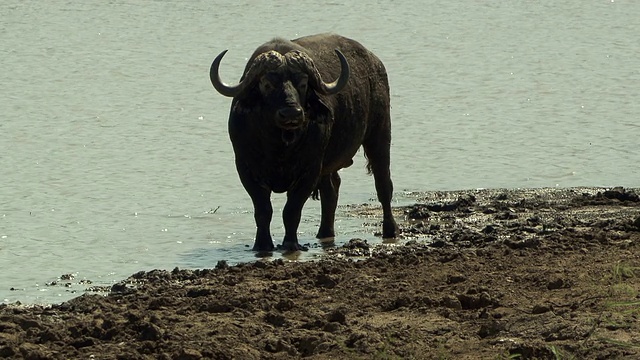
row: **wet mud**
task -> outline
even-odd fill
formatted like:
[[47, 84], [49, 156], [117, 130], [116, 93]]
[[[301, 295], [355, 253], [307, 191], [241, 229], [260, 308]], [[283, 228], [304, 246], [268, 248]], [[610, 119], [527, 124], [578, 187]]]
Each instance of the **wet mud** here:
[[[139, 272], [110, 288], [107, 296], [87, 293], [62, 304], [47, 306], [0, 305], [0, 358], [51, 359], [85, 358], [98, 359], [488, 359], [640, 359], [640, 200], [635, 189], [572, 188], [564, 189], [485, 190], [415, 194], [416, 204], [395, 209], [403, 237], [395, 242], [373, 246], [358, 238], [332, 250], [323, 260], [308, 262], [260, 261], [232, 266], [221, 260], [210, 269]], [[366, 205], [351, 208], [357, 215], [380, 219], [378, 208]]]

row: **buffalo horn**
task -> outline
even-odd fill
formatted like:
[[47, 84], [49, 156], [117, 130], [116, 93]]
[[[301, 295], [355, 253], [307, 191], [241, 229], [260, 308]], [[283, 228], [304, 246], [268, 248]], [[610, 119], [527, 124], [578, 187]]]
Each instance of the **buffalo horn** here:
[[338, 79], [331, 83], [321, 82], [322, 89], [320, 90], [326, 95], [332, 95], [337, 93], [343, 89], [347, 83], [349, 79], [350, 75], [350, 68], [348, 63], [344, 55], [338, 49], [334, 49], [340, 61], [341, 65], [341, 71], [340, 75]]
[[223, 50], [213, 61], [210, 70], [210, 79], [214, 88], [221, 94], [228, 97], [233, 97], [240, 93], [242, 89], [242, 82], [235, 86], [231, 86], [226, 84], [221, 81], [219, 74], [219, 68], [221, 60], [228, 50]]

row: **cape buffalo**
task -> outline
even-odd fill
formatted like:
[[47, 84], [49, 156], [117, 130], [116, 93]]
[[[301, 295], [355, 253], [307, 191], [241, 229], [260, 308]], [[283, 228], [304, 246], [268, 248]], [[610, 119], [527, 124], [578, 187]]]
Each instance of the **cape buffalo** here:
[[270, 230], [272, 216], [271, 193], [288, 193], [283, 213], [285, 232], [282, 250], [300, 250], [297, 235], [302, 209], [309, 195], [321, 200], [321, 219], [317, 238], [335, 237], [334, 222], [340, 183], [339, 170], [353, 164], [352, 159], [361, 145], [368, 160], [367, 169], [374, 176], [376, 192], [383, 209], [383, 238], [395, 237], [399, 232], [390, 207], [393, 187], [390, 175], [390, 101], [387, 74], [382, 62], [373, 54], [356, 41], [333, 34], [319, 34], [290, 41], [277, 38], [260, 46], [249, 59], [239, 83], [231, 87], [220, 80], [219, 67], [226, 50], [216, 57], [210, 68], [210, 78], [214, 87], [220, 94], [232, 98], [228, 128], [235, 155], [235, 164], [241, 181], [253, 202], [257, 229], [253, 251], [272, 251], [274, 247]]

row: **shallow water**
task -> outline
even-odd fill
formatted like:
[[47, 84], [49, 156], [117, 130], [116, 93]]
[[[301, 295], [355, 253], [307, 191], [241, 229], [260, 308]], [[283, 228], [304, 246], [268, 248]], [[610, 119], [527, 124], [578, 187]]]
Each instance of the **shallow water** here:
[[[210, 267], [223, 258], [232, 262], [254, 260], [250, 247], [254, 231], [251, 203], [236, 177], [226, 124], [230, 101], [212, 90], [207, 74], [212, 57], [229, 48], [220, 72], [228, 83], [240, 77], [245, 61], [255, 47], [275, 36], [291, 38], [330, 30], [359, 40], [385, 62], [391, 81], [393, 127], [392, 166], [397, 205], [413, 201], [403, 191], [503, 187], [640, 186], [638, 162], [640, 57], [640, 3], [633, 1], [516, 2], [504, 0], [473, 3], [425, 1], [380, 2], [368, 4], [331, 2], [308, 4], [299, 1], [251, 2], [217, 5], [204, 1], [25, 2], [9, 0], [0, 5], [0, 33], [3, 70], [0, 74], [0, 102], [3, 106], [0, 127], [0, 167], [3, 171], [0, 194], [0, 300], [6, 302], [45, 303], [62, 301], [78, 294], [78, 280], [89, 279], [96, 285], [108, 285], [140, 270]], [[353, 167], [342, 171], [341, 205], [368, 203], [374, 198], [373, 180], [365, 174], [363, 157], [359, 154]], [[344, 205], [338, 213], [338, 245], [356, 235], [377, 242], [375, 220], [354, 217]], [[319, 217], [319, 203], [308, 201], [299, 237], [315, 247], [300, 257], [303, 261], [323, 254], [314, 237]], [[45, 285], [63, 274], [74, 274], [71, 287]], [[276, 242], [283, 234], [280, 217], [276, 212], [272, 228]], [[275, 197], [274, 209], [282, 208], [282, 196]]]

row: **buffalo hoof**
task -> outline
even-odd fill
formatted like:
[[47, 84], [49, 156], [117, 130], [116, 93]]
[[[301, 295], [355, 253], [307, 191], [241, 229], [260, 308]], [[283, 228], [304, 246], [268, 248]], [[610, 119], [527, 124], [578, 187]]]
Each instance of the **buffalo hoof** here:
[[277, 249], [283, 251], [287, 252], [304, 251], [308, 251], [308, 247], [300, 245], [299, 243], [295, 242], [296, 243], [288, 242], [283, 242], [281, 246], [280, 244]]
[[335, 231], [332, 229], [327, 229], [329, 230], [324, 229], [320, 229], [317, 234], [316, 237], [318, 239], [335, 238]]
[[252, 250], [258, 252], [270, 252], [274, 250], [275, 248], [273, 244], [274, 243], [262, 243], [260, 244], [256, 242], [253, 247]]
[[400, 232], [399, 228], [394, 220], [387, 220], [383, 221], [383, 228], [382, 237], [385, 238], [394, 238], [398, 236]]

